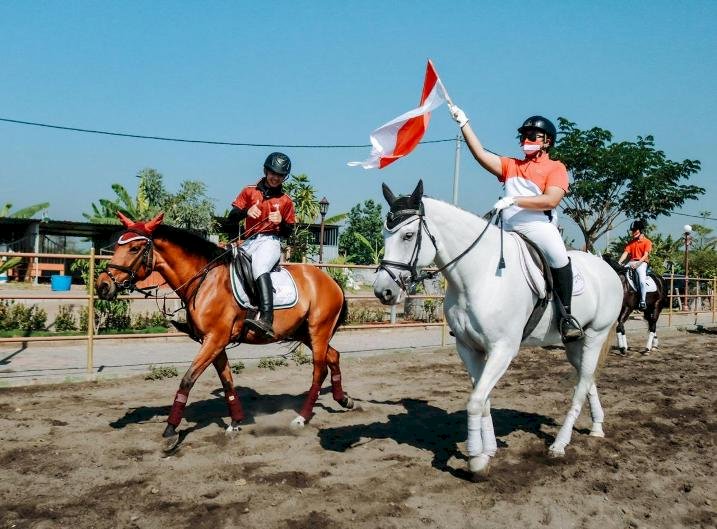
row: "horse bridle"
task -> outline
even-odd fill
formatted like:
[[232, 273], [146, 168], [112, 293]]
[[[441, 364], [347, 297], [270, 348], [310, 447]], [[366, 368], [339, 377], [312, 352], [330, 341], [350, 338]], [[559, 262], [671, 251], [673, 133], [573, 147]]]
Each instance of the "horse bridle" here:
[[[419, 228], [417, 233], [416, 240], [410, 259], [407, 263], [397, 261], [393, 261], [384, 259], [380, 261], [377, 271], [384, 270], [399, 287], [404, 291], [409, 292], [413, 285], [425, 279], [434, 277], [437, 272], [424, 272], [419, 274], [417, 264], [418, 258], [420, 253], [423, 231], [424, 227], [436, 251], [437, 247], [435, 238], [431, 233], [425, 220], [422, 204], [418, 209], [405, 209], [394, 212], [389, 212], [387, 219], [387, 230], [389, 223], [395, 222], [402, 217], [406, 217], [406, 219], [396, 223], [393, 229], [388, 231], [393, 231], [416, 220], [419, 220]], [[401, 270], [406, 270], [410, 272], [410, 279], [407, 283], [401, 276], [394, 273], [389, 266]]]
[[[489, 214], [490, 218], [485, 227], [478, 236], [465, 250], [438, 269], [434, 271], [418, 273], [417, 265], [422, 239], [423, 227], [425, 229], [434, 247], [438, 251], [436, 240], [428, 228], [423, 209], [422, 202], [418, 209], [405, 209], [394, 212], [389, 212], [387, 218], [387, 227], [389, 222], [396, 222], [394, 228], [388, 231], [393, 231], [414, 221], [413, 216], [417, 217], [420, 223], [415, 245], [409, 262], [406, 263], [382, 259], [376, 271], [385, 270], [398, 287], [409, 293], [414, 285], [426, 279], [432, 279], [438, 274], [462, 258], [477, 245], [487, 230], [495, 213], [493, 210]], [[411, 275], [408, 283], [401, 277], [395, 274], [389, 267], [396, 268], [409, 271]], [[503, 258], [502, 239], [501, 235], [501, 247], [500, 268], [504, 267]], [[399, 217], [408, 216], [405, 220], [398, 222]]]
[[[153, 256], [153, 241], [144, 235], [130, 230], [126, 233], [137, 233], [138, 237], [131, 240], [142, 239], [147, 241], [142, 251], [138, 253], [129, 266], [120, 265], [108, 263], [103, 271], [109, 276], [116, 288], [120, 290], [129, 289], [131, 290], [136, 289], [137, 273], [142, 265], [151, 273], [153, 270], [154, 261]], [[120, 283], [112, 273], [110, 269], [115, 269], [127, 273], [128, 277]]]

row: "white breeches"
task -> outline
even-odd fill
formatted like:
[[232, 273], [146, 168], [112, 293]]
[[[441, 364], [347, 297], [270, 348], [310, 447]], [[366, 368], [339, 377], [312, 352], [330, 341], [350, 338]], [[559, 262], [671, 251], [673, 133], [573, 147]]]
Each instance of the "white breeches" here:
[[546, 221], [534, 221], [519, 223], [504, 222], [505, 229], [518, 232], [526, 236], [538, 246], [545, 255], [550, 267], [553, 268], [561, 268], [569, 264], [569, 260], [563, 239], [555, 225], [548, 221], [546, 216]]
[[244, 242], [242, 247], [252, 258], [252, 272], [255, 279], [262, 275], [271, 271], [280, 260], [281, 252], [280, 240], [278, 236], [258, 234]]
[[[646, 286], [647, 266], [647, 262], [643, 262], [635, 269], [639, 278], [641, 295], [641, 301], [645, 301], [646, 293]], [[637, 261], [630, 261], [630, 266]]]

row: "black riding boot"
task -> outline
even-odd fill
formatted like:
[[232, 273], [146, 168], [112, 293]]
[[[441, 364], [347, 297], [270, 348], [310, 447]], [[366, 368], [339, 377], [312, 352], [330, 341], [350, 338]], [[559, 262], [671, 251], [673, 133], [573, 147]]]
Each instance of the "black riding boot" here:
[[259, 316], [254, 320], [248, 320], [246, 324], [270, 338], [274, 338], [274, 334], [272, 329], [273, 325], [273, 287], [270, 273], [264, 273], [256, 279], [259, 300], [258, 302]]
[[559, 326], [560, 331], [563, 342], [569, 342], [581, 339], [583, 336], [583, 331], [580, 324], [571, 314], [571, 308], [573, 284], [572, 266], [570, 262], [565, 266], [558, 269], [551, 268], [555, 294], [559, 300], [555, 300], [562, 304], [565, 314], [561, 315]]

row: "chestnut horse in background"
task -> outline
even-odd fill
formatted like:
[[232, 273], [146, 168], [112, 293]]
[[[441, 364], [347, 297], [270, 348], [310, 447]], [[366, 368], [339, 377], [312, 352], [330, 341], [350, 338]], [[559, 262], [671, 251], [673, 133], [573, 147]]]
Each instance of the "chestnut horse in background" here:
[[187, 312], [187, 321], [201, 347], [181, 382], [173, 403], [163, 435], [166, 451], [175, 448], [179, 442], [178, 427], [181, 421], [190, 391], [199, 377], [210, 364], [214, 366], [221, 380], [231, 420], [227, 431], [237, 431], [245, 415], [233, 384], [232, 374], [225, 349], [228, 344], [240, 342], [263, 344], [279, 341], [298, 341], [307, 345], [313, 352], [313, 375], [312, 384], [299, 414], [291, 424], [301, 427], [310, 419], [323, 382], [330, 368], [333, 398], [344, 408], [353, 408], [353, 401], [342, 389], [338, 351], [328, 344], [337, 328], [345, 319], [347, 307], [342, 289], [329, 275], [312, 265], [294, 264], [284, 265], [295, 281], [298, 291], [298, 301], [294, 307], [276, 310], [273, 330], [276, 337], [271, 339], [243, 327], [248, 312], [235, 301], [230, 282], [231, 253], [191, 232], [162, 224], [163, 213], [146, 222], [134, 222], [119, 212], [120, 219], [127, 230], [120, 236], [109, 265], [99, 276], [96, 282], [97, 295], [104, 300], [114, 299], [120, 290], [132, 289], [137, 282], [157, 271], [182, 300]]

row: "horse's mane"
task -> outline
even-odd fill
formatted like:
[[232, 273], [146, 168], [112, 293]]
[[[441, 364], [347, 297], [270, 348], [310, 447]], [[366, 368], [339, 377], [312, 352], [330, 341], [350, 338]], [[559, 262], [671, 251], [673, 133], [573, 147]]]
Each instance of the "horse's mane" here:
[[[213, 259], [221, 255], [225, 250], [214, 243], [205, 239], [199, 235], [191, 231], [171, 226], [164, 224], [160, 224], [153, 233], [153, 238], [161, 238], [180, 247], [189, 252], [209, 259]], [[229, 261], [231, 254], [227, 251], [226, 260]]]
[[452, 208], [454, 214], [461, 216], [459, 222], [463, 222], [482, 221], [487, 222], [491, 220], [489, 215], [492, 211], [482, 216], [445, 201], [424, 195], [423, 200], [436, 203]]

